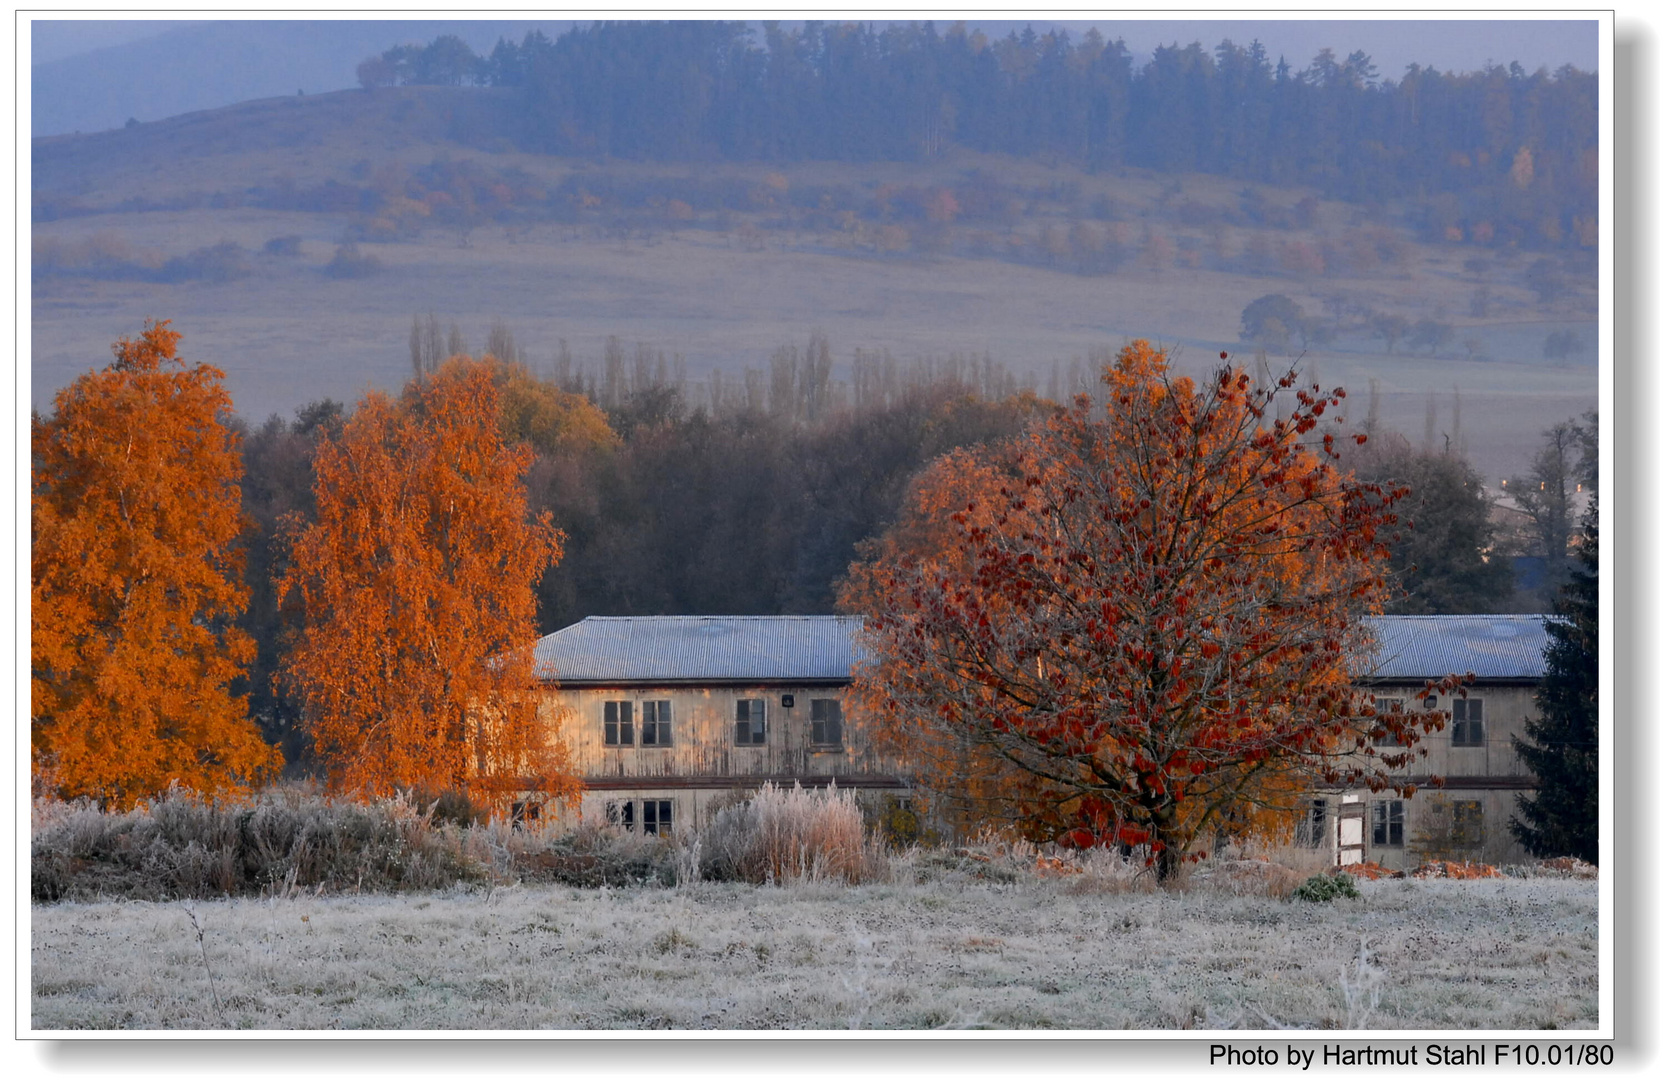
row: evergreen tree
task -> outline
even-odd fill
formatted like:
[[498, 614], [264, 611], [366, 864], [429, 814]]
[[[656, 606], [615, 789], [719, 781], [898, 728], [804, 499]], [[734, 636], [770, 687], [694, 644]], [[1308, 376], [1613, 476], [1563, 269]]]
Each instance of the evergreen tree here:
[[1598, 630], [1598, 501], [1593, 497], [1584, 525], [1579, 568], [1555, 604], [1559, 618], [1546, 624], [1551, 639], [1546, 649], [1547, 672], [1537, 694], [1540, 718], [1526, 721], [1527, 742], [1515, 739], [1515, 751], [1539, 781], [1536, 794], [1517, 798], [1520, 817], [1511, 824], [1517, 840], [1532, 854], [1540, 857], [1573, 856], [1599, 863], [1598, 806], [1598, 701], [1599, 669]]

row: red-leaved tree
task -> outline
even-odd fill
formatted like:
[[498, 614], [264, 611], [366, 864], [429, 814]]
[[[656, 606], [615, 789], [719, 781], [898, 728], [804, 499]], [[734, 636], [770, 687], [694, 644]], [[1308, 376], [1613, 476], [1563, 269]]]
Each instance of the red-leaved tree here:
[[1381, 788], [1391, 772], [1411, 762], [1419, 733], [1442, 724], [1440, 713], [1377, 717], [1354, 683], [1373, 645], [1366, 621], [1386, 595], [1386, 548], [1402, 489], [1357, 483], [1334, 469], [1334, 437], [1322, 428], [1343, 394], [1295, 387], [1292, 375], [1266, 389], [1227, 366], [1202, 386], [1171, 376], [1165, 355], [1136, 341], [1105, 374], [1109, 398], [1103, 415], [1086, 399], [1000, 449], [950, 454], [924, 475], [898, 524], [852, 572], [840, 603], [867, 616], [865, 636], [876, 660], [857, 682], [885, 741], [923, 766], [922, 781], [979, 820], [1012, 824], [1039, 838], [1127, 844], [1148, 853], [1162, 881], [1203, 851], [1202, 840], [1277, 825], [1319, 784], [1353, 783]]

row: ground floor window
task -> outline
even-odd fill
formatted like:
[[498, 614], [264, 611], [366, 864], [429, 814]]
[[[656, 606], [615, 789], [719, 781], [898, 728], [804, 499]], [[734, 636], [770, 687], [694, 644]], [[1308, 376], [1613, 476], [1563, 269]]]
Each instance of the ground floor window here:
[[1483, 804], [1478, 800], [1457, 800], [1451, 804], [1451, 826], [1450, 839], [1453, 845], [1464, 847], [1476, 847], [1484, 843], [1484, 819]]
[[1404, 804], [1401, 800], [1375, 801], [1372, 806], [1371, 841], [1374, 846], [1402, 847], [1404, 843]]
[[1328, 808], [1326, 799], [1312, 799], [1306, 809], [1295, 831], [1295, 845], [1303, 847], [1320, 847], [1325, 842], [1327, 833]]
[[646, 835], [670, 836], [673, 830], [673, 806], [671, 800], [645, 800], [642, 804], [642, 830]]
[[608, 823], [631, 832], [636, 831], [638, 821], [640, 831], [648, 835], [668, 836], [673, 832], [673, 800], [627, 800], [608, 803], [606, 809]]

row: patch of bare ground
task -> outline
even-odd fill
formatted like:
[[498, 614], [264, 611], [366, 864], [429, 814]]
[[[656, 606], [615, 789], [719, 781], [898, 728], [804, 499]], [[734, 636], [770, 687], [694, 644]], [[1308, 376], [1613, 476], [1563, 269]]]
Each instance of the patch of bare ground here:
[[1591, 1029], [1598, 1024], [1597, 883], [1572, 877], [1363, 881], [1359, 898], [1312, 904], [1206, 883], [1173, 892], [1052, 870], [989, 881], [898, 861], [894, 882], [857, 886], [810, 884], [769, 887], [707, 883], [670, 889], [463, 888], [422, 896], [352, 896], [199, 902], [194, 911], [205, 945], [181, 905], [122, 903], [40, 905], [31, 910], [31, 1028], [37, 1031], [104, 1029], [902, 1029], [965, 1028], [1107, 1030], [1341, 1028], [1482, 1030]]

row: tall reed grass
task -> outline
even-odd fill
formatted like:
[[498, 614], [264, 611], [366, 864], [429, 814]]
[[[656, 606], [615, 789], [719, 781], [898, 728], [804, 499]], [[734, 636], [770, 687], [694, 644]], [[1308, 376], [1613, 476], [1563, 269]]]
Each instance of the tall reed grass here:
[[851, 883], [886, 880], [890, 872], [881, 841], [869, 836], [854, 792], [830, 787], [806, 789], [795, 783], [789, 790], [766, 783], [748, 801], [722, 809], [692, 842], [698, 848], [693, 860], [707, 879], [786, 884], [795, 881], [839, 881]]

